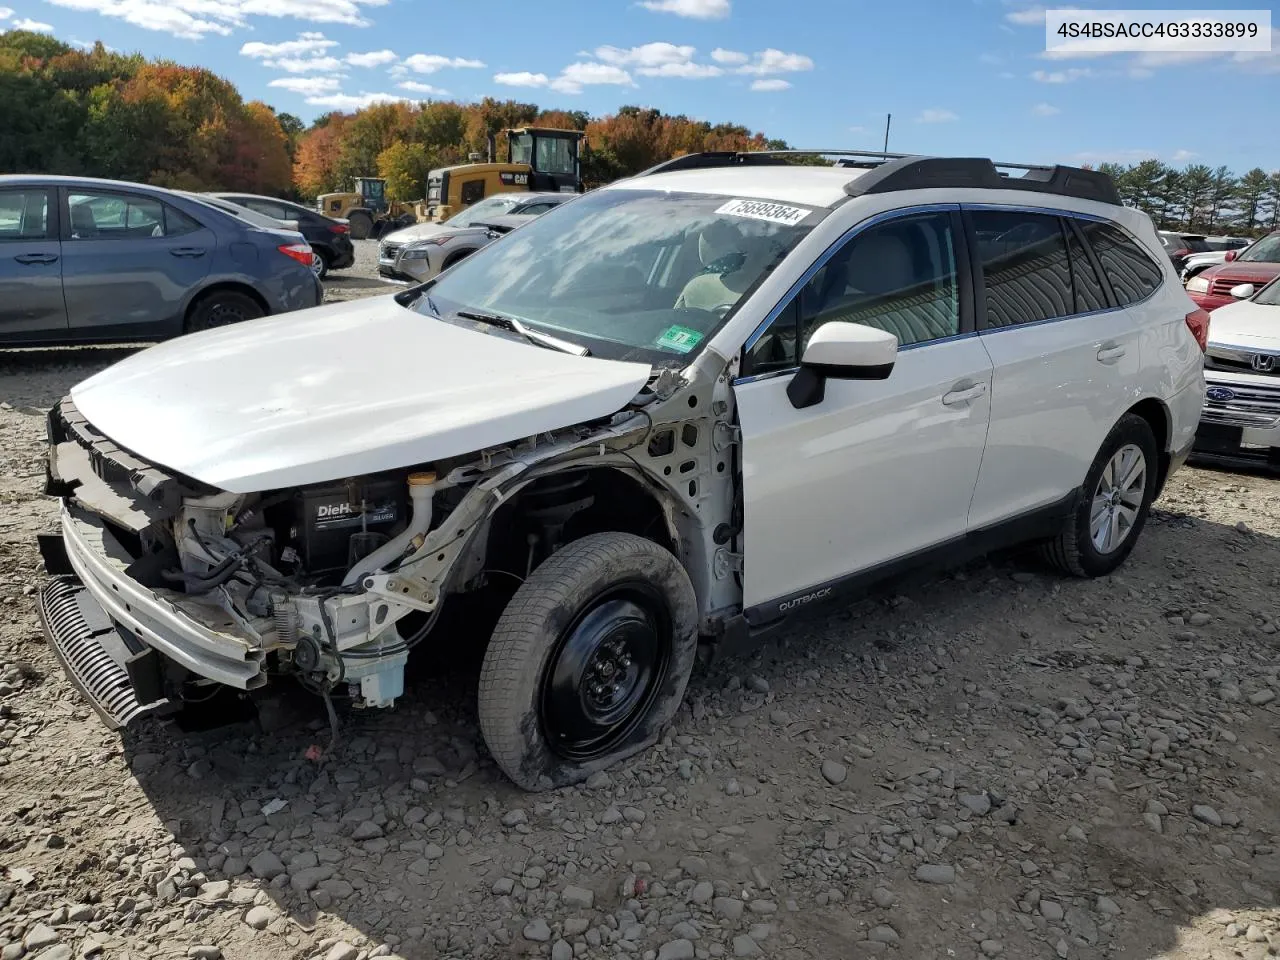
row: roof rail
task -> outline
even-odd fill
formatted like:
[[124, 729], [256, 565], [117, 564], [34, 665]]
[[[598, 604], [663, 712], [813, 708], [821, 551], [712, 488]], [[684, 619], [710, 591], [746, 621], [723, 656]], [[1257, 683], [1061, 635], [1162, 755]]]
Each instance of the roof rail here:
[[[984, 158], [949, 158], [855, 150], [790, 149], [752, 152], [723, 151], [688, 154], [656, 165], [636, 176], [683, 170], [737, 166], [786, 164], [791, 156], [838, 156], [837, 166], [860, 168], [868, 170], [845, 185], [845, 192], [850, 196], [914, 189], [943, 188], [972, 188], [1022, 190], [1072, 197], [1121, 206], [1121, 201], [1112, 179], [1103, 172], [1061, 165], [1044, 165], [994, 161]], [[1023, 171], [1016, 176], [1001, 170]]]

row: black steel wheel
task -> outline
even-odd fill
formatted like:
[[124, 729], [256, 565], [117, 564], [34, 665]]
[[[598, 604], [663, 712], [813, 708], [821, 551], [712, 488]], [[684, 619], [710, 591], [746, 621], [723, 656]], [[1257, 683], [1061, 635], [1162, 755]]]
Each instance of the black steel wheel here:
[[561, 638], [543, 679], [540, 710], [545, 735], [552, 751], [567, 759], [583, 762], [605, 757], [618, 742], [624, 741], [637, 721], [646, 712], [670, 660], [671, 627], [664, 603], [646, 583], [621, 585], [588, 605]]
[[208, 294], [193, 305], [189, 312], [186, 325], [187, 332], [196, 332], [250, 320], [263, 316], [263, 309], [254, 299], [245, 294], [230, 290], [221, 290]]
[[675, 557], [657, 544], [629, 533], [594, 534], [564, 546], [532, 573], [510, 601], [494, 631], [482, 667], [478, 706], [482, 732], [495, 761], [516, 784], [531, 791], [574, 783], [652, 744], [675, 715], [691, 672], [696, 652], [696, 604], [689, 578]]

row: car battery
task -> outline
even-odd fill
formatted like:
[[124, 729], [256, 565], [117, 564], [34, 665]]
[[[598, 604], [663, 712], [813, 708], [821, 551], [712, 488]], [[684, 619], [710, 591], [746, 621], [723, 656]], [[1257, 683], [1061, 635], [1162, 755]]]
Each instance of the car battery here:
[[407, 489], [404, 480], [387, 479], [338, 484], [300, 491], [294, 498], [293, 538], [304, 569], [312, 574], [348, 567], [349, 563], [349, 546], [353, 535], [366, 533], [390, 537], [408, 521]]

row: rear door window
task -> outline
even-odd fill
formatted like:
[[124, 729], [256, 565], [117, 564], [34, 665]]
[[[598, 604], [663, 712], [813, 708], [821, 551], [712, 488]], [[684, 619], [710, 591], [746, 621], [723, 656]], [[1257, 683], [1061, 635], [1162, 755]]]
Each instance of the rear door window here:
[[1106, 274], [1115, 293], [1118, 304], [1122, 306], [1144, 300], [1159, 288], [1163, 278], [1163, 270], [1134, 240], [1116, 226], [1101, 222], [1089, 221], [1080, 223], [1081, 229]]
[[969, 213], [976, 241], [976, 256], [983, 267], [987, 328], [999, 328], [1069, 316], [1075, 312], [1070, 263], [1061, 224], [1055, 215], [1013, 211], [974, 210]]
[[184, 214], [154, 198], [137, 195], [87, 191], [68, 194], [71, 240], [143, 239], [182, 235], [199, 228], [199, 224]]
[[47, 238], [49, 231], [49, 191], [39, 188], [20, 188], [22, 189], [0, 191], [0, 241], [27, 241]]

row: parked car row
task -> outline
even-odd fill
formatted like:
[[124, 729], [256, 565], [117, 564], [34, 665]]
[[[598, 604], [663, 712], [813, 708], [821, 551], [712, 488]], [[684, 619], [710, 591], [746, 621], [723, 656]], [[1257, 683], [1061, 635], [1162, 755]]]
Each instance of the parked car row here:
[[0, 346], [161, 339], [250, 319], [319, 305], [324, 291], [313, 268], [314, 250], [299, 233], [280, 224], [255, 222], [201, 196], [137, 184], [86, 178], [0, 175]]

